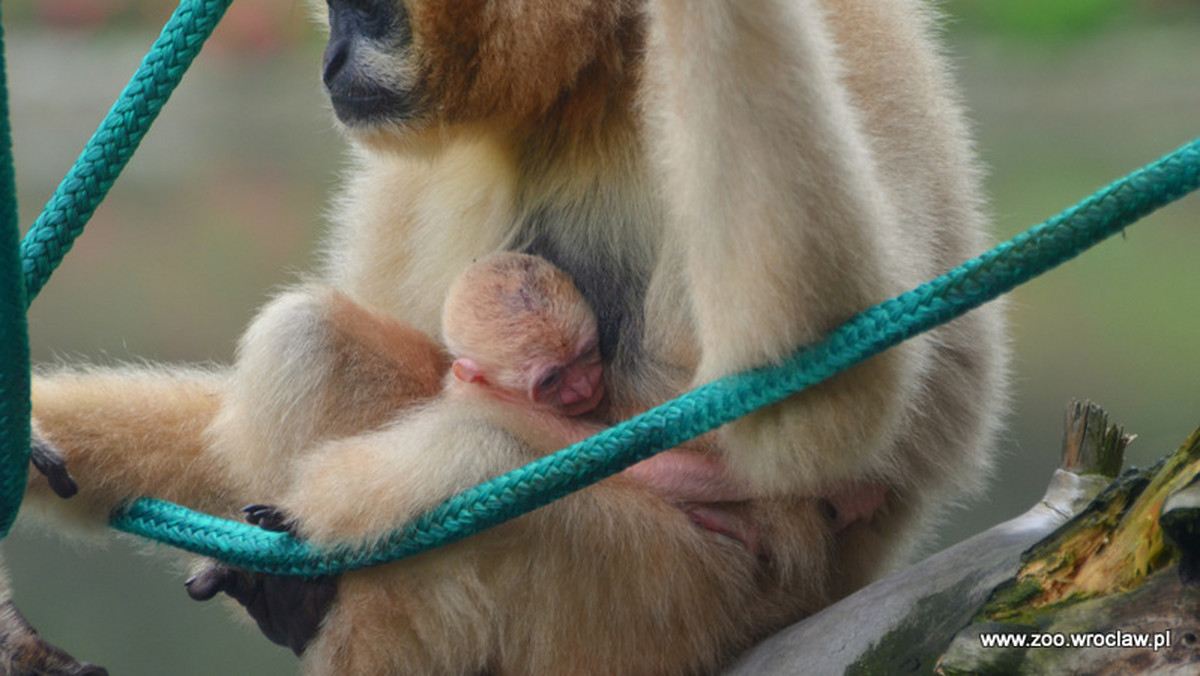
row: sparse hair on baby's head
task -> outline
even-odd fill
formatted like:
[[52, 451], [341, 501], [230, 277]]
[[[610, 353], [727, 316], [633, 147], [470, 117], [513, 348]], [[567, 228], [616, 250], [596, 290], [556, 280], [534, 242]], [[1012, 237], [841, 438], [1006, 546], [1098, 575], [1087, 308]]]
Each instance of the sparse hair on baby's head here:
[[515, 252], [501, 252], [475, 260], [451, 286], [444, 305], [442, 320], [443, 338], [453, 357], [469, 357], [486, 368], [520, 372], [530, 361], [570, 358], [581, 337], [595, 330], [596, 320], [593, 311], [572, 281], [564, 272], [543, 258]]

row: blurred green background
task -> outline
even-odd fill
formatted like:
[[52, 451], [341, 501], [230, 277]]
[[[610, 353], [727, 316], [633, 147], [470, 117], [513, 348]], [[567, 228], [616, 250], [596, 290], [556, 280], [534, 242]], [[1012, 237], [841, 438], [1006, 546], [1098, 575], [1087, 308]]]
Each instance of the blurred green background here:
[[[326, 200], [337, 184], [342, 155], [318, 86], [320, 37], [306, 26], [306, 7], [280, 0], [239, 0], [73, 251], [34, 305], [30, 317], [34, 360], [228, 362], [238, 333], [272, 289], [294, 280], [310, 262]], [[961, 0], [947, 2], [947, 33], [984, 159], [998, 236], [1008, 237], [1068, 206], [1102, 185], [1200, 135], [1200, 7], [1191, 0]], [[1137, 436], [1130, 462], [1148, 464], [1178, 446], [1200, 422], [1200, 200], [1194, 196], [1155, 215], [1089, 254], [1011, 294], [1012, 337], [1016, 352], [1012, 413], [994, 486], [986, 499], [953, 515], [933, 550], [1023, 511], [1038, 499], [1058, 458], [1062, 410], [1070, 397], [1093, 398]], [[295, 659], [234, 620], [220, 603], [196, 604], [186, 598], [175, 554], [125, 539], [100, 545], [67, 544], [24, 523], [4, 546], [22, 608], [47, 638], [117, 674], [293, 674]], [[31, 223], [171, 12], [169, 0], [38, 0], [4, 7], [22, 221]]]

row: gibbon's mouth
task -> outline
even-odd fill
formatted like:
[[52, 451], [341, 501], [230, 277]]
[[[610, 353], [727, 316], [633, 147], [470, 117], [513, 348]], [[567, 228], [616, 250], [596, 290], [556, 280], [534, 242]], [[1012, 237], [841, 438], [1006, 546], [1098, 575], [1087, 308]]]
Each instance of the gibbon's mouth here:
[[405, 89], [387, 86], [373, 80], [354, 57], [355, 47], [349, 40], [333, 40], [328, 45], [322, 60], [322, 80], [336, 115], [340, 121], [349, 126], [375, 125], [391, 122], [400, 122], [412, 116], [414, 99]]
[[412, 106], [406, 97], [388, 92], [362, 93], [355, 92], [327, 92], [335, 114], [343, 124], [357, 127], [403, 121], [411, 116]]

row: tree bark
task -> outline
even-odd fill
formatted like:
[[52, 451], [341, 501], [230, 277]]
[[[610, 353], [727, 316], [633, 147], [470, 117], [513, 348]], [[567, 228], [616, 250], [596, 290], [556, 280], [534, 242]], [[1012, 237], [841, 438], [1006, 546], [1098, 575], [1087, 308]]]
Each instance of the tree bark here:
[[[1067, 414], [1063, 444], [1063, 465], [1053, 476], [1044, 498], [1024, 515], [1001, 524], [869, 586], [760, 644], [734, 665], [729, 674], [911, 674], [1115, 673], [1200, 674], [1200, 478], [1200, 430], [1172, 455], [1147, 470], [1130, 470], [1116, 478], [1129, 437], [1093, 404], [1072, 404]], [[984, 642], [1007, 641], [1006, 647], [985, 647]]]

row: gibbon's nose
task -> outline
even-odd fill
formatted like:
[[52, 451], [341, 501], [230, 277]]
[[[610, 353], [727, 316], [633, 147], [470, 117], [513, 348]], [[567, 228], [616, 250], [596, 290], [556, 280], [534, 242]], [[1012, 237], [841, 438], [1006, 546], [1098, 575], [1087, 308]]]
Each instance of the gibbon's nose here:
[[328, 44], [323, 57], [323, 72], [322, 76], [323, 82], [327, 89], [332, 90], [339, 75], [347, 64], [350, 54], [351, 45], [349, 40], [331, 40]]
[[560, 388], [559, 396], [562, 404], [571, 405], [588, 399], [592, 396], [594, 389], [594, 384], [588, 374], [577, 369], [570, 369]]

